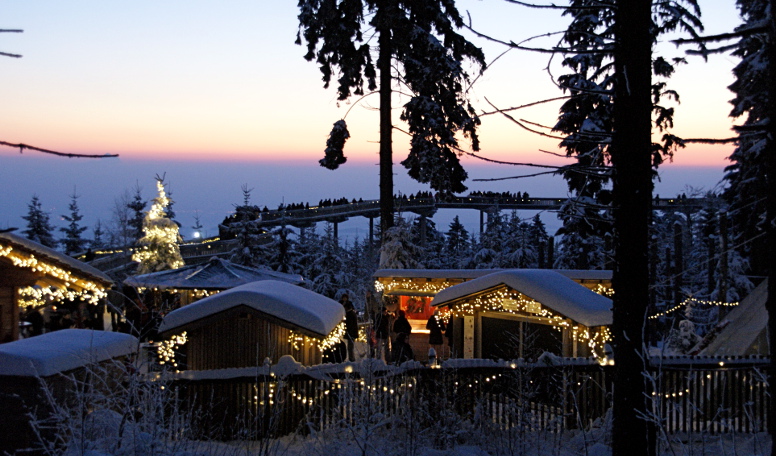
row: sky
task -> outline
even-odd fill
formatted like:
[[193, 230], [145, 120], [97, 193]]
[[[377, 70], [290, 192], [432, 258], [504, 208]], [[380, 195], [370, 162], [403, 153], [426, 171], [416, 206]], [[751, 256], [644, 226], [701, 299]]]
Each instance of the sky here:
[[[23, 143], [64, 152], [121, 155], [111, 159], [65, 159], [0, 147], [0, 227], [25, 227], [22, 217], [33, 194], [37, 194], [56, 226], [65, 226], [60, 219], [75, 191], [86, 224], [108, 220], [116, 197], [138, 185], [147, 199], [154, 197], [154, 175], [166, 175], [184, 235], [198, 213], [209, 234], [215, 234], [217, 224], [242, 200], [241, 184], [253, 189], [251, 203], [275, 207], [282, 202], [318, 201], [323, 198], [377, 198], [378, 121], [376, 96], [338, 103], [335, 90], [323, 88], [318, 66], [303, 59], [305, 48], [295, 45], [298, 10], [294, 1], [246, 0], [205, 1], [189, 0], [110, 2], [95, 0], [54, 1], [0, 0], [1, 29], [24, 29], [23, 33], [0, 33], [0, 51], [23, 55], [19, 59], [0, 57], [0, 142]], [[733, 81], [730, 71], [737, 60], [729, 56], [712, 56], [708, 62], [692, 56], [670, 81], [682, 96], [676, 117], [676, 133], [685, 137], [729, 137], [731, 124], [728, 85]], [[560, 95], [551, 77], [562, 74], [558, 58], [512, 50], [495, 60], [470, 90], [471, 101], [480, 113], [525, 104]], [[499, 0], [458, 0], [457, 7], [471, 18], [473, 27], [500, 39], [516, 41], [564, 29], [566, 22], [557, 11], [528, 9]], [[562, 164], [565, 160], [539, 151], [559, 152], [556, 139], [536, 137], [499, 115], [484, 116], [480, 132], [484, 157], [523, 163]], [[673, 162], [664, 166], [655, 192], [666, 195], [683, 191], [688, 186], [712, 189], [722, 176], [730, 146], [694, 146], [678, 152]], [[531, 168], [487, 165], [476, 159], [464, 157], [471, 190], [526, 191], [537, 196], [565, 196], [564, 182], [557, 177], [488, 183], [471, 180], [531, 173]], [[345, 116], [352, 136], [344, 149], [349, 161], [337, 172], [317, 167], [331, 124]], [[707, 34], [729, 31], [737, 17], [733, 0], [700, 1]], [[398, 163], [406, 156], [409, 138], [397, 131], [394, 136], [396, 192], [411, 193], [429, 188], [411, 181]], [[546, 126], [557, 117], [557, 102], [518, 112], [518, 116]], [[499, 45], [476, 39], [490, 63], [504, 50]], [[670, 55], [682, 56], [684, 51], [664, 42], [660, 48]], [[529, 43], [554, 44], [557, 35]], [[395, 106], [407, 100], [397, 96]]]

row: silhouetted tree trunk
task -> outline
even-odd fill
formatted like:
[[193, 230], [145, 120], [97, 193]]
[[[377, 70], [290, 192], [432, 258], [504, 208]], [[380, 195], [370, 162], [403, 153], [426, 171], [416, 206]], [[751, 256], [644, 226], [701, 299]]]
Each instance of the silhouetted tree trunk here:
[[615, 361], [612, 446], [613, 456], [634, 456], [655, 454], [648, 423], [638, 415], [648, 411], [642, 352], [644, 345], [644, 328], [649, 301], [648, 231], [652, 201], [651, 98], [651, 0], [619, 0], [616, 5], [615, 38], [615, 71], [617, 79], [615, 86], [613, 132], [611, 154], [613, 168], [613, 193], [615, 244], [615, 268], [613, 274], [613, 342]]
[[[392, 141], [391, 97], [392, 93], [391, 59], [392, 59], [390, 24], [380, 23], [379, 28], [379, 54], [377, 63], [380, 80], [379, 86], [380, 94], [380, 138], [379, 161], [380, 177], [379, 177], [381, 233], [384, 236], [388, 229], [394, 225], [393, 215], [394, 211], [393, 184]], [[386, 6], [380, 8], [385, 11]]]
[[[776, 11], [776, 0], [769, 0], [770, 14], [768, 18], [768, 34], [769, 38], [767, 47], [768, 67], [768, 116], [771, 121], [767, 123], [766, 163], [767, 167], [767, 217], [765, 225], [769, 260], [767, 264], [768, 278], [768, 294], [766, 305], [769, 317], [768, 323], [770, 363], [769, 370], [769, 386], [770, 400], [768, 412], [769, 433], [773, 443], [776, 438], [776, 400], [776, 355], [776, 122], [772, 121], [776, 118], [776, 62], [776, 21], [773, 16]], [[776, 456], [776, 445], [772, 445], [771, 455]]]

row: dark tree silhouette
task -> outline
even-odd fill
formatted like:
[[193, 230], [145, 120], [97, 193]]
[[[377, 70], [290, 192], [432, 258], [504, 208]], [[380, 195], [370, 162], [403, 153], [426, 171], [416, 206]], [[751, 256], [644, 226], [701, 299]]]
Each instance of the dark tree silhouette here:
[[71, 196], [71, 201], [68, 207], [70, 211], [70, 215], [62, 215], [63, 219], [68, 222], [68, 225], [59, 229], [65, 236], [60, 242], [63, 247], [66, 254], [71, 255], [82, 252], [85, 250], [88, 243], [87, 239], [82, 238], [82, 233], [88, 230], [86, 226], [80, 226], [80, 222], [83, 218], [77, 203], [78, 196], [75, 191]]
[[[466, 189], [462, 182], [468, 177], [458, 161], [456, 132], [461, 131], [471, 139], [473, 150], [480, 150], [476, 130], [479, 120], [464, 97], [469, 78], [461, 63], [467, 59], [484, 68], [483, 52], [455, 31], [464, 24], [453, 0], [413, 1], [391, 0], [300, 0], [298, 44], [307, 43], [306, 60], [316, 60], [323, 75], [324, 86], [328, 87], [336, 71], [339, 99], [344, 100], [353, 95], [361, 95], [379, 88], [380, 108], [380, 172], [381, 230], [384, 234], [393, 223], [392, 132], [391, 105], [392, 83], [399, 82], [409, 90], [411, 98], [404, 106], [400, 119], [407, 122], [411, 138], [409, 155], [402, 163], [408, 170], [410, 176], [442, 193], [460, 192]], [[342, 148], [349, 135], [344, 119], [334, 124], [321, 165], [333, 170], [346, 161]], [[378, 53], [375, 66], [372, 55], [374, 43], [365, 34], [366, 27], [372, 27], [377, 37]]]
[[42, 205], [37, 195], [33, 195], [31, 201], [28, 205], [28, 214], [21, 217], [27, 221], [27, 229], [22, 232], [26, 238], [48, 247], [52, 248], [56, 248], [57, 243], [52, 234], [53, 227], [51, 226], [49, 214], [42, 209]]

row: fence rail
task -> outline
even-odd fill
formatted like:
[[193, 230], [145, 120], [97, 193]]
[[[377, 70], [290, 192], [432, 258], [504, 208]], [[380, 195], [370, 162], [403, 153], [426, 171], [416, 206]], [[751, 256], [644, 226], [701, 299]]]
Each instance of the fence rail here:
[[[219, 379], [210, 371], [208, 379], [197, 379], [196, 374], [185, 380], [175, 380], [173, 384], [188, 407], [200, 411], [199, 427], [214, 438], [234, 438], [229, 429], [247, 429], [255, 435], [283, 435], [309, 427], [319, 429], [371, 419], [412, 418], [433, 427], [435, 419], [452, 414], [459, 420], [477, 421], [503, 430], [521, 427], [531, 431], [541, 430], [555, 432], [566, 429], [589, 428], [603, 422], [610, 407], [612, 366], [589, 365], [476, 367], [430, 369], [425, 367], [394, 372], [357, 373], [334, 369], [334, 374], [324, 376], [301, 373], [282, 378], [264, 375]], [[652, 418], [668, 433], [708, 432], [713, 433], [766, 431], [768, 399], [762, 361], [737, 364], [693, 366], [677, 363], [652, 367], [645, 377], [654, 388]]]

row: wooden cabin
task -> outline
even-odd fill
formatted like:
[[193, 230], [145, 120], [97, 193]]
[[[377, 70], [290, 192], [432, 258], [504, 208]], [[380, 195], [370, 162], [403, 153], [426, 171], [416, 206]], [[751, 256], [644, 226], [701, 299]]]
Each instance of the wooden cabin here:
[[454, 349], [462, 358], [536, 359], [545, 351], [563, 357], [602, 356], [604, 344], [610, 339], [609, 327], [612, 322], [612, 301], [556, 271], [536, 269], [524, 269], [495, 272], [445, 289], [437, 294], [432, 303], [434, 307], [447, 309], [452, 315]]
[[[138, 341], [135, 337], [122, 333], [77, 329], [66, 329], [0, 345], [0, 411], [0, 453], [5, 454], [36, 446], [40, 443], [37, 435], [30, 423], [30, 413], [41, 419], [45, 419], [47, 414], [53, 412], [51, 400], [64, 407], [58, 412], [65, 411], [79, 390], [83, 390], [89, 385], [90, 393], [108, 396], [123, 389], [119, 387], [126, 379], [125, 362], [138, 351]], [[100, 376], [101, 380], [88, 383], [90, 372], [110, 373]], [[46, 439], [53, 430], [44, 426], [40, 431]], [[80, 415], [81, 409], [73, 406], [74, 415]]]
[[[9, 232], [0, 234], [0, 342], [10, 342], [19, 339], [21, 300], [27, 302], [50, 302], [63, 296], [74, 297], [79, 302], [84, 304], [88, 302], [94, 303], [105, 296], [105, 290], [112, 285], [112, 280], [102, 272], [80, 261], [37, 243]], [[40, 299], [34, 299], [40, 293]]]
[[[498, 269], [380, 269], [373, 274], [376, 288], [385, 297], [384, 302], [391, 306], [391, 310], [404, 310], [412, 327], [411, 344], [417, 360], [423, 361], [427, 360], [429, 332], [426, 328], [427, 321], [433, 314], [435, 307], [431, 304], [435, 296], [444, 289], [504, 270]], [[604, 294], [611, 294], [612, 270], [553, 270], [588, 289]], [[445, 346], [439, 355], [446, 358], [452, 355], [449, 351], [449, 347]], [[380, 309], [366, 309], [371, 315]]]
[[284, 355], [290, 355], [305, 365], [319, 364], [322, 359], [322, 348], [340, 339], [343, 331], [344, 308], [338, 302], [298, 286], [274, 280], [263, 280], [242, 285], [208, 297], [171, 312], [165, 316], [159, 329], [160, 335], [165, 338], [186, 333], [187, 370], [200, 370], [251, 367], [263, 364], [266, 357], [274, 364]]

